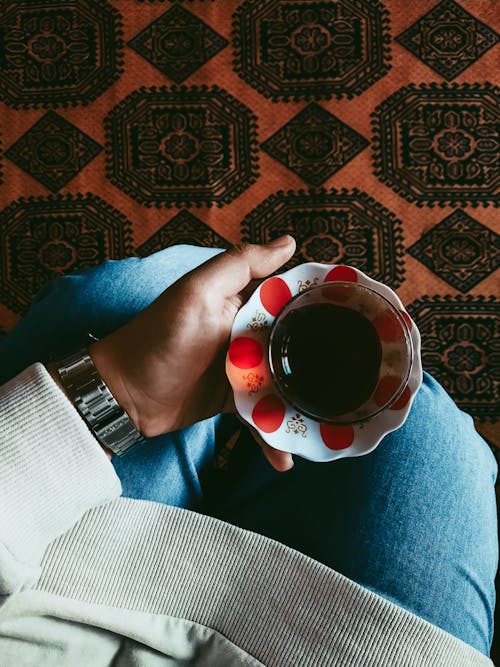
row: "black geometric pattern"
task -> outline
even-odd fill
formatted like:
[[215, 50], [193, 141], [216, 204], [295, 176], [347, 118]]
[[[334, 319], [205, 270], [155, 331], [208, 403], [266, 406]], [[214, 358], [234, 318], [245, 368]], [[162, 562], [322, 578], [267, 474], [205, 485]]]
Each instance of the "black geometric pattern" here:
[[442, 0], [420, 19], [396, 38], [398, 42], [444, 78], [450, 81], [461, 73], [480, 58], [484, 53], [498, 42], [499, 38], [498, 34], [483, 23], [478, 20], [453, 0]]
[[275, 101], [326, 99], [333, 96], [350, 98], [361, 93], [389, 71], [389, 51], [388, 12], [378, 0], [338, 0], [327, 2], [291, 2], [287, 0], [247, 0], [235, 12], [233, 26], [235, 59], [234, 70], [248, 83], [265, 96]]
[[315, 103], [311, 103], [271, 137], [261, 144], [262, 149], [293, 171], [309, 184], [316, 186], [321, 185], [368, 145], [367, 140], [335, 116]]
[[40, 182], [53, 192], [57, 192], [60, 188], [64, 186], [92, 160], [103, 149], [100, 145], [72, 124], [54, 112], [49, 111], [4, 153], [11, 161]]
[[343, 263], [357, 267], [373, 278], [396, 288], [402, 283], [404, 276], [402, 233], [402, 223], [388, 210], [366, 194], [357, 190], [312, 189], [308, 191], [281, 191], [269, 197], [246, 216], [241, 225], [242, 240], [253, 243], [265, 243], [284, 234], [293, 234], [298, 245], [295, 254], [278, 272], [283, 271], [304, 262]]
[[157, 68], [164, 74], [177, 83], [181, 83], [210, 59], [228, 45], [228, 41], [194, 15], [179, 6], [173, 6], [130, 41], [128, 45]]
[[142, 89], [129, 95], [112, 110], [105, 119], [107, 159], [107, 175], [116, 186], [144, 205], [165, 206], [203, 204], [221, 206], [231, 201], [255, 181], [258, 173], [255, 117], [249, 109], [225, 91], [215, 86], [171, 87]]
[[407, 309], [418, 325], [422, 338], [422, 360], [424, 369], [434, 375], [451, 395], [462, 409], [480, 419], [496, 419], [500, 413], [500, 314], [499, 305], [494, 297], [447, 296], [445, 297], [425, 297], [410, 304]]
[[15, 312], [23, 312], [29, 304], [32, 297], [46, 282], [57, 275], [97, 265], [106, 259], [119, 259], [132, 254], [131, 224], [125, 216], [97, 196], [79, 193], [75, 196], [70, 194], [17, 200], [0, 212], [0, 300]]
[[123, 71], [123, 48], [121, 15], [107, 0], [39, 0], [5, 0], [1, 3], [0, 24], [0, 100], [15, 108], [29, 108], [86, 105], [97, 98], [118, 79]]
[[372, 115], [374, 119], [374, 168], [377, 176], [404, 197], [420, 206], [424, 204], [478, 205], [499, 204], [498, 189], [500, 178], [500, 113], [499, 102], [500, 88], [487, 83], [470, 85], [446, 84], [410, 85], [399, 90], [377, 107]]
[[[0, 190], [0, 326], [9, 331], [37, 288], [50, 277], [107, 259], [137, 253], [144, 255], [176, 242], [221, 247], [238, 238], [242, 219], [246, 240], [263, 240], [291, 230], [298, 240], [297, 253], [288, 266], [311, 259], [348, 262], [402, 291], [406, 302], [428, 294], [494, 293], [500, 231], [493, 216], [482, 215], [473, 207], [499, 205], [498, 88], [483, 81], [495, 81], [494, 48], [498, 49], [494, 0], [430, 0], [414, 3], [379, 0], [120, 0], [0, 0], [0, 133], [4, 151], [9, 148], [9, 160], [0, 155], [3, 180]], [[376, 106], [373, 161], [377, 176], [367, 172], [370, 115]], [[72, 192], [72, 211], [64, 207], [65, 197], [52, 198], [52, 210], [43, 211], [39, 194]], [[89, 202], [84, 212], [78, 209], [77, 192], [101, 196], [97, 214]], [[38, 126], [47, 110], [54, 130], [44, 137]], [[447, 207], [430, 221], [421, 207]], [[405, 262], [419, 272], [403, 284]], [[412, 226], [411, 243], [401, 244], [405, 226]], [[396, 51], [398, 66], [390, 70], [391, 50]], [[130, 224], [119, 211], [132, 221], [136, 243], [130, 241]], [[351, 127], [364, 137], [348, 136]], [[100, 146], [106, 149], [87, 162]], [[217, 215], [209, 206], [224, 206]], [[334, 185], [339, 191], [319, 190]]]
[[181, 210], [142, 244], [137, 247], [136, 251], [139, 256], [147, 256], [160, 250], [166, 247], [178, 244], [185, 244], [219, 248], [229, 248], [231, 244], [210, 227], [186, 210]]
[[457, 289], [464, 293], [471, 289], [500, 266], [500, 236], [474, 219], [463, 211], [457, 210], [448, 216], [426, 233], [408, 249], [408, 252], [423, 263], [441, 278]]

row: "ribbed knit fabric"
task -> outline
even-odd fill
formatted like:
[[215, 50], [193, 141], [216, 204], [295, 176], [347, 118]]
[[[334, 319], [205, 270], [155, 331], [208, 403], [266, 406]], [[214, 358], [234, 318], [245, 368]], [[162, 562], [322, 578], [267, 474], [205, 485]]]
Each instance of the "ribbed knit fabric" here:
[[[148, 501], [119, 498], [101, 506], [105, 475], [109, 475], [109, 462], [103, 454], [98, 464], [91, 462], [96, 445], [83, 426], [81, 448], [88, 451], [89, 463], [84, 456], [70, 481], [40, 487], [40, 475], [33, 466], [8, 469], [16, 476], [21, 512], [2, 524], [1, 542], [10, 537], [11, 522], [27, 522], [15, 544], [23, 546], [34, 526], [51, 509], [55, 516], [37, 529], [38, 542], [49, 542], [56, 526], [66, 527], [71, 515], [76, 525], [49, 545], [43, 558], [41, 575], [34, 588], [12, 596], [0, 611], [0, 656], [3, 642], [11, 657], [13, 649], [29, 655], [30, 632], [37, 636], [36, 623], [59, 623], [66, 643], [77, 625], [90, 629], [93, 625], [133, 639], [135, 665], [150, 665], [145, 656], [150, 647], [165, 654], [165, 665], [190, 664], [202, 665], [263, 664], [270, 667], [373, 666], [418, 666], [468, 667], [492, 665], [491, 661], [473, 648], [440, 629], [367, 590], [324, 565], [277, 542], [204, 515]], [[69, 408], [39, 370], [30, 369], [11, 384], [7, 391], [14, 416], [4, 416], [4, 434], [8, 432], [10, 449], [39, 449], [36, 459], [47, 458], [59, 478], [57, 465], [67, 432], [72, 434], [69, 449], [77, 438], [79, 416]], [[14, 409], [21, 396], [44, 415], [37, 429], [26, 430], [25, 412]], [[79, 508], [86, 498], [90, 510], [78, 521], [76, 508], [69, 513], [62, 500], [63, 489], [69, 506]], [[196, 661], [185, 662], [191, 644], [196, 646]], [[39, 632], [45, 651], [52, 631]], [[107, 643], [98, 666], [110, 663], [104, 653], [113, 649]], [[54, 485], [59, 489], [56, 503], [50, 498], [50, 489]], [[203, 662], [203, 640], [206, 645], [207, 660]], [[63, 475], [68, 476], [68, 464], [63, 464]], [[116, 493], [116, 480], [108, 480]], [[5, 492], [0, 487], [0, 504]], [[124, 643], [120, 651], [133, 644]]]
[[275, 666], [296, 664], [301, 666], [340, 665], [448, 665], [455, 667], [492, 664], [474, 649], [434, 626], [358, 585], [324, 565], [277, 542], [204, 515], [150, 502], [123, 498], [91, 511], [75, 528], [52, 545], [46, 553], [42, 577], [35, 588], [58, 595], [98, 604], [184, 618], [215, 629], [266, 665]]
[[13, 593], [23, 582], [23, 576], [32, 581], [39, 573], [37, 566], [48, 543], [70, 527], [90, 508], [120, 495], [121, 485], [113, 467], [99, 445], [62, 391], [58, 388], [43, 365], [35, 363], [0, 389], [0, 594]]

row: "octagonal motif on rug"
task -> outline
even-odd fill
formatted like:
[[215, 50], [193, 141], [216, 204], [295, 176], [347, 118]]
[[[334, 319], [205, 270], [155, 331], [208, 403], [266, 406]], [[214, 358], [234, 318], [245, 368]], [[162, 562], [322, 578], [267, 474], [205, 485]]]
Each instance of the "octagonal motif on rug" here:
[[341, 0], [317, 2], [291, 2], [287, 0], [247, 0], [236, 11], [233, 21], [234, 46], [235, 54], [234, 69], [248, 84], [273, 101], [296, 99], [327, 99], [333, 96], [349, 98], [362, 92], [387, 73], [390, 59], [389, 49], [388, 12], [378, 0]]
[[0, 20], [0, 100], [15, 108], [73, 106], [86, 105], [97, 98], [117, 80], [123, 71], [123, 47], [121, 14], [106, 0], [34, 0], [6, 0], [2, 5]]
[[377, 177], [407, 199], [419, 205], [447, 204], [452, 205], [498, 205], [500, 178], [500, 88], [486, 83], [470, 85], [410, 85], [399, 90], [378, 106], [373, 114], [374, 124], [374, 166]]
[[424, 297], [409, 304], [407, 309], [418, 325], [422, 338], [422, 366], [437, 379], [463, 410], [478, 418], [496, 420], [500, 412], [500, 319], [498, 303], [494, 296], [467, 296]]
[[112, 110], [105, 119], [107, 162], [107, 176], [115, 185], [137, 201], [147, 206], [214, 205], [221, 206], [230, 202], [254, 182], [258, 175], [256, 132], [256, 118], [250, 110], [231, 95], [217, 86], [167, 87], [141, 89], [130, 94]]
[[312, 189], [307, 191], [280, 191], [268, 197], [245, 217], [241, 224], [241, 240], [252, 243], [265, 243], [284, 234], [292, 234], [296, 240], [297, 246], [295, 254], [278, 272], [283, 271], [304, 262], [318, 262], [328, 264], [346, 264], [357, 267], [373, 278], [396, 288], [402, 283], [404, 276], [402, 233], [402, 223], [393, 213], [366, 194], [357, 190]]
[[120, 259], [132, 253], [131, 224], [124, 215], [95, 195], [62, 195], [16, 200], [0, 213], [0, 301], [15, 312], [20, 313], [24, 312], [36, 292], [51, 279], [59, 275], [98, 265], [107, 259]]

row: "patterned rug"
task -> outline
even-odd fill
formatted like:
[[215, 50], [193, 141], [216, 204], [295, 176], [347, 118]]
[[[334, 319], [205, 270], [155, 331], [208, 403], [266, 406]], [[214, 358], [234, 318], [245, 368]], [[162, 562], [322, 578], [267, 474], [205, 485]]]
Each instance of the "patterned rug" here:
[[0, 333], [8, 331], [27, 308], [32, 296], [50, 277], [96, 264], [106, 259], [148, 254], [176, 242], [223, 247], [240, 241], [263, 242], [287, 232], [296, 236], [297, 251], [287, 268], [305, 261], [351, 264], [395, 288], [417, 322], [423, 337], [423, 362], [462, 407], [476, 418], [479, 430], [499, 446], [500, 350], [498, 295], [499, 238], [494, 209], [499, 204], [499, 89], [496, 84], [500, 19], [497, 0], [394, 0], [194, 0], [190, 2], [119, 0], [0, 0], [0, 138], [2, 147], [0, 197]]

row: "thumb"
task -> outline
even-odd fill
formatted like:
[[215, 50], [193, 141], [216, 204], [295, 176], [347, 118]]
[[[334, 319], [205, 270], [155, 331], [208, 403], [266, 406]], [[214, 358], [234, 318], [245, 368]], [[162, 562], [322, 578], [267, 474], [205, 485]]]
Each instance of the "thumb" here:
[[226, 252], [218, 255], [193, 271], [192, 276], [207, 290], [224, 298], [233, 297], [243, 290], [252, 279], [263, 278], [277, 270], [293, 256], [296, 246], [295, 240], [289, 235], [285, 235], [266, 244], [239, 244], [234, 246]]

